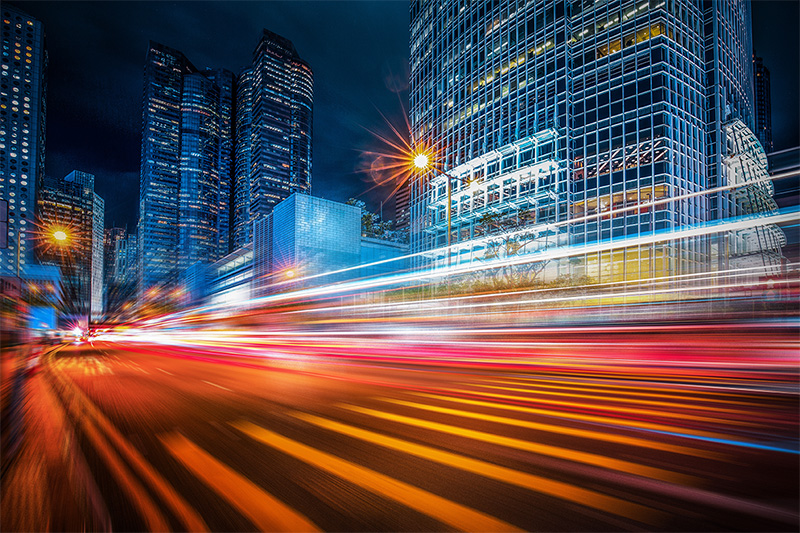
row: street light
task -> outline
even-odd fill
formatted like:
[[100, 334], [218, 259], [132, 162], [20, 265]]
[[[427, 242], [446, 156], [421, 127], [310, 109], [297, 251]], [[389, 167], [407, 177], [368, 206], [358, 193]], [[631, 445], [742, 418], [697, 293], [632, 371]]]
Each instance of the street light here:
[[[451, 265], [451, 237], [452, 215], [451, 211], [452, 195], [452, 187], [451, 180], [455, 179], [463, 183], [468, 183], [468, 180], [456, 178], [442, 170], [437, 170], [446, 177], [446, 181], [447, 201], [446, 206], [447, 228], [447, 263], [448, 269]], [[431, 170], [434, 166], [427, 154], [420, 152], [413, 156], [413, 162], [415, 167], [421, 170]]]

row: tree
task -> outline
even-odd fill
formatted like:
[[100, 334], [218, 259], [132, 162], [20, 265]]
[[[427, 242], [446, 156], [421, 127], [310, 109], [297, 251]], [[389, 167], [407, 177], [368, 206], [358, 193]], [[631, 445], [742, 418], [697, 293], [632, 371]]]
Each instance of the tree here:
[[[515, 213], [485, 213], [479, 218], [478, 235], [487, 236], [485, 253], [481, 259], [490, 260], [524, 254], [526, 246], [540, 237], [540, 232], [532, 226], [536, 221], [535, 211], [528, 209], [523, 209]], [[530, 285], [534, 283], [539, 273], [543, 271], [549, 261], [540, 261], [521, 264], [501, 266], [481, 274], [481, 284], [489, 284], [486, 288], [496, 290]], [[523, 231], [528, 227], [530, 231]]]
[[394, 222], [390, 220], [386, 221], [382, 220], [379, 214], [374, 213], [368, 210], [365, 201], [351, 198], [344, 203], [357, 207], [361, 209], [361, 233], [363, 237], [367, 237], [393, 241], [396, 242], [406, 242], [405, 233], [395, 230], [394, 226]]

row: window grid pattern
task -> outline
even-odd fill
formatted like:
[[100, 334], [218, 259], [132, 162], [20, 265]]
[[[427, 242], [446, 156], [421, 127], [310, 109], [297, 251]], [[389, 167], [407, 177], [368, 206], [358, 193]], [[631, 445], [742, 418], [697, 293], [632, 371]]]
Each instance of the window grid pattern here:
[[18, 255], [20, 271], [27, 265], [35, 264], [32, 226], [36, 207], [37, 191], [44, 178], [46, 104], [46, 72], [48, 60], [43, 23], [5, 2], [2, 7], [2, 59], [0, 63], [0, 200], [7, 202], [7, 220], [3, 228], [8, 230], [3, 239], [5, 246], [0, 249], [0, 275], [16, 275]]
[[[602, 211], [700, 191], [718, 184], [721, 118], [718, 109], [727, 117], [738, 116], [747, 122], [752, 115], [752, 70], [750, 64], [750, 6], [738, 0], [703, 2], [692, 0], [483, 1], [411, 1], [411, 108], [412, 140], [417, 147], [436, 149], [446, 171], [552, 127], [559, 133], [555, 161], [566, 161], [568, 217], [595, 217], [569, 225], [570, 243], [577, 244], [611, 240], [690, 225], [718, 217], [717, 199], [702, 197], [667, 203], [663, 208], [638, 210], [604, 218]], [[659, 245], [605, 253], [570, 261], [569, 273], [602, 281], [691, 273], [708, 263], [708, 245], [689, 240], [676, 245]], [[416, 252], [441, 247], [447, 236], [434, 235], [443, 215], [433, 204], [442, 198], [430, 176], [419, 175], [411, 184], [411, 248]], [[458, 203], [453, 202], [453, 243], [475, 234], [464, 231]]]

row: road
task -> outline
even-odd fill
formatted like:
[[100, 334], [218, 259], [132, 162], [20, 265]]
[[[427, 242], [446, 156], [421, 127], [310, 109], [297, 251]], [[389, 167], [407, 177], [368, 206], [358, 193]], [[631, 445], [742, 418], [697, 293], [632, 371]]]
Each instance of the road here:
[[286, 334], [254, 337], [240, 332], [192, 332], [99, 339], [90, 343], [63, 345], [42, 359], [42, 373], [75, 429], [75, 448], [91, 474], [84, 477], [85, 510], [108, 520], [114, 530], [269, 531], [499, 531], [503, 530], [592, 531], [649, 530], [678, 531], [796, 531], [798, 527], [798, 408], [796, 336], [794, 332], [715, 327], [677, 331], [611, 332], [606, 330], [433, 332], [423, 335]]

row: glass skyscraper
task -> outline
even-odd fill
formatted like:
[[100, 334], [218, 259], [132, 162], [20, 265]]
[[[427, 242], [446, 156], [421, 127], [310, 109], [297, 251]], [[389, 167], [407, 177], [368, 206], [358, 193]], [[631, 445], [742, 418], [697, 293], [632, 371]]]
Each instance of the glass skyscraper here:
[[143, 134], [140, 191], [139, 251], [140, 263], [140, 290], [181, 281], [183, 274], [198, 262], [211, 263], [251, 241], [253, 220], [269, 213], [273, 206], [294, 192], [310, 193], [313, 78], [310, 68], [298, 55], [291, 42], [265, 29], [250, 67], [243, 69], [239, 77], [224, 69], [197, 69], [181, 52], [157, 43], [151, 43], [146, 60], [143, 108]]
[[6, 217], [0, 223], [0, 275], [17, 275], [18, 262], [21, 271], [34, 262], [34, 243], [33, 238], [37, 190], [44, 178], [46, 97], [46, 72], [48, 60], [43, 23], [5, 2], [2, 7], [2, 61], [0, 65], [0, 201], [5, 207]]
[[181, 146], [178, 254], [178, 267], [181, 272], [198, 261], [212, 262], [228, 253], [229, 239], [229, 209], [233, 142], [232, 131], [232, 102], [234, 78], [230, 71], [220, 70], [184, 75], [181, 114]]
[[140, 219], [139, 224], [140, 290], [177, 282], [180, 272], [197, 261], [213, 261], [227, 253], [229, 245], [229, 210], [233, 147], [232, 110], [234, 83], [233, 74], [223, 69], [199, 71], [181, 52], [151, 41], [146, 61], [143, 106], [143, 133], [140, 180]]
[[[419, 178], [411, 186], [411, 252], [435, 251], [428, 258], [440, 264], [448, 252], [454, 262], [477, 261], [540, 251], [558, 246], [595, 244], [666, 231], [756, 210], [729, 192], [685, 197], [731, 182], [730, 132], [754, 129], [750, 4], [734, 0], [704, 2], [688, 0], [465, 1], [411, 1], [411, 107], [412, 140], [417, 149], [433, 151], [439, 171]], [[732, 246], [687, 238], [679, 243], [665, 240], [580, 254], [539, 265], [546, 276], [585, 276], [599, 282], [691, 273], [713, 263], [721, 264]], [[452, 188], [452, 248], [447, 252], [446, 209], [448, 182]], [[756, 171], [739, 178], [745, 182], [761, 176]], [[637, 209], [622, 210], [658, 200], [665, 202]]]
[[309, 65], [301, 59], [291, 41], [265, 29], [254, 52], [252, 66], [243, 70], [239, 78], [236, 135], [237, 140], [233, 214], [234, 218], [234, 248], [251, 241], [252, 221], [270, 213], [275, 205], [295, 192], [311, 193], [313, 82], [313, 74]]
[[754, 55], [753, 60], [754, 82], [754, 90], [756, 117], [756, 133], [762, 145], [767, 153], [773, 152], [773, 147], [771, 117], [771, 93], [770, 72], [763, 62], [763, 58]]

